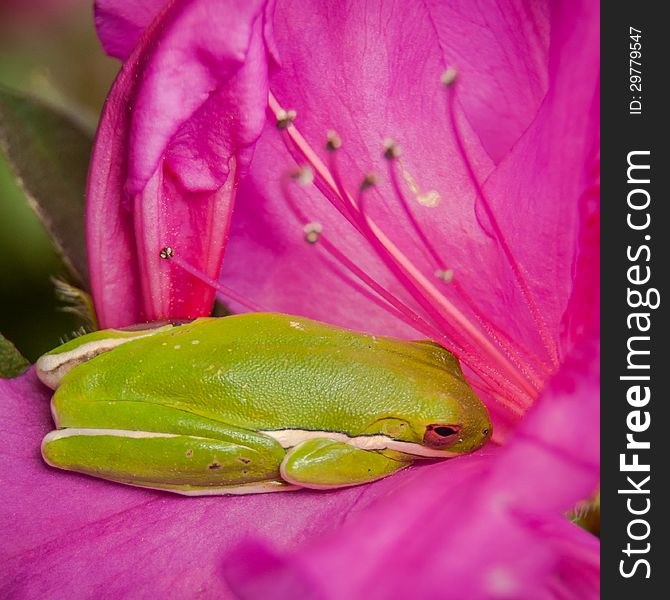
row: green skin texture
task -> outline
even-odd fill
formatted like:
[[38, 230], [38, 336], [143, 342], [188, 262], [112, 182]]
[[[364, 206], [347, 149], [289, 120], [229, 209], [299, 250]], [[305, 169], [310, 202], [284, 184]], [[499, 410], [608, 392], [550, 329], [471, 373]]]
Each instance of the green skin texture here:
[[[446, 457], [475, 451], [490, 438], [492, 429], [487, 410], [466, 383], [456, 358], [442, 347], [429, 341], [414, 342], [365, 335], [303, 318], [274, 313], [253, 313], [222, 318], [201, 318], [183, 325], [136, 331], [106, 330], [79, 337], [45, 355], [51, 357], [80, 349], [87, 343], [123, 337], [131, 340], [92, 357], [89, 351], [72, 360], [52, 399], [52, 412], [59, 432], [47, 435], [42, 445], [43, 458], [50, 465], [124, 483], [196, 495], [275, 491], [302, 487], [325, 489], [361, 484], [384, 477], [423, 457], [393, 448], [366, 450], [346, 442], [350, 438], [378, 434], [425, 448], [424, 435], [428, 426], [449, 425], [461, 427], [448, 446], [431, 450]], [[266, 433], [285, 430], [315, 432], [293, 444], [281, 444]]]

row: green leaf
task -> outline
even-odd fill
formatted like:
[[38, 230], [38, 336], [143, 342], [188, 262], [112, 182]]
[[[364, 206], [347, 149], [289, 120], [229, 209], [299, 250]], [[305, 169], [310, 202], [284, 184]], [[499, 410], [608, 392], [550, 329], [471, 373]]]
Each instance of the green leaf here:
[[12, 343], [0, 334], [0, 378], [13, 378], [22, 374], [31, 364], [21, 354]]
[[72, 120], [39, 101], [17, 95], [0, 87], [0, 148], [28, 201], [48, 231], [56, 247], [76, 278], [86, 286], [88, 281], [84, 231], [85, 190], [88, 166], [92, 145], [92, 136]]

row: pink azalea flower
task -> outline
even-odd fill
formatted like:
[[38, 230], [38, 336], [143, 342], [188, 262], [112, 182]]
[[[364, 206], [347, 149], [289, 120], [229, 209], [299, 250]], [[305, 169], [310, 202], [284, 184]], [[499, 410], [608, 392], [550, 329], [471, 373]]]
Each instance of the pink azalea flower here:
[[[3, 595], [152, 596], [222, 596], [290, 598], [581, 598], [598, 596], [598, 541], [563, 518], [563, 512], [593, 491], [598, 482], [598, 307], [597, 86], [598, 54], [597, 5], [567, 1], [550, 7], [527, 3], [379, 3], [255, 3], [209, 0], [173, 2], [106, 0], [98, 3], [98, 29], [107, 50], [126, 61], [106, 105], [91, 166], [88, 228], [93, 290], [101, 322], [107, 326], [163, 316], [193, 316], [209, 312], [214, 292], [205, 280], [217, 278], [227, 235], [231, 236], [221, 277], [224, 298], [236, 309], [259, 305], [371, 331], [408, 337], [429, 336], [457, 351], [496, 422], [496, 442], [471, 456], [412, 468], [374, 484], [331, 492], [298, 492], [251, 497], [185, 499], [50, 470], [41, 462], [38, 443], [51, 426], [47, 394], [31, 373], [0, 385], [4, 451], [0, 464], [5, 493], [2, 526]], [[298, 166], [311, 168], [315, 185], [301, 185], [288, 176]], [[161, 261], [157, 254], [167, 244], [176, 250], [173, 261]], [[327, 130], [336, 129], [342, 142], [331, 136], [331, 153], [323, 149]], [[359, 191], [369, 172], [378, 172], [377, 184]]]

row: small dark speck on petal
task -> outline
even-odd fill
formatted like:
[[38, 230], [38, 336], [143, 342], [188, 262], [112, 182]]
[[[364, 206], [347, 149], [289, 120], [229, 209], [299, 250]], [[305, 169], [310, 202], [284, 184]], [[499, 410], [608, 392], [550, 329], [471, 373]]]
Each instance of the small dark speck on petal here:
[[215, 463], [211, 463], [208, 468], [211, 470], [221, 469], [221, 465], [218, 463], [214, 462]]

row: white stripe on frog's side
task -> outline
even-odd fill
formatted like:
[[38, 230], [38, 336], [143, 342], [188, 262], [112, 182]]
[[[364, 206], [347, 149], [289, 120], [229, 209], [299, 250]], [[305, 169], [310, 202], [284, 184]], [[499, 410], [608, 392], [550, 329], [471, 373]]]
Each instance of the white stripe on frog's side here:
[[[301, 486], [272, 482], [264, 483], [260, 482], [256, 484], [248, 484], [239, 486], [221, 487], [204, 488], [192, 490], [182, 490], [169, 488], [152, 487], [152, 489], [171, 492], [187, 496], [204, 496], [227, 495], [245, 495], [267, 493], [290, 491], [294, 491], [300, 489], [305, 489]], [[147, 487], [145, 486], [136, 486], [139, 487]]]
[[[108, 436], [139, 439], [146, 438], [169, 438], [180, 437], [180, 435], [157, 432], [150, 432], [130, 430], [111, 429], [99, 428], [101, 429], [87, 428], [63, 428], [65, 429], [53, 430], [46, 434], [42, 442], [42, 446], [50, 442], [75, 436]], [[189, 436], [193, 438], [198, 436]]]
[[354, 436], [353, 437], [341, 432], [325, 431], [315, 431], [295, 429], [284, 429], [286, 430], [262, 431], [258, 432], [274, 439], [284, 448], [291, 448], [307, 440], [316, 439], [326, 439], [350, 445], [362, 450], [374, 451], [379, 450], [393, 450], [414, 456], [430, 458], [447, 458], [457, 456], [458, 453], [429, 448], [416, 443], [400, 441], [381, 434]]
[[147, 333], [131, 337], [117, 338], [109, 338], [101, 340], [92, 341], [67, 352], [42, 355], [35, 364], [37, 376], [43, 383], [52, 389], [57, 389], [63, 377], [74, 367], [93, 358], [102, 353], [113, 349], [125, 343], [153, 335], [157, 332], [152, 330]]

